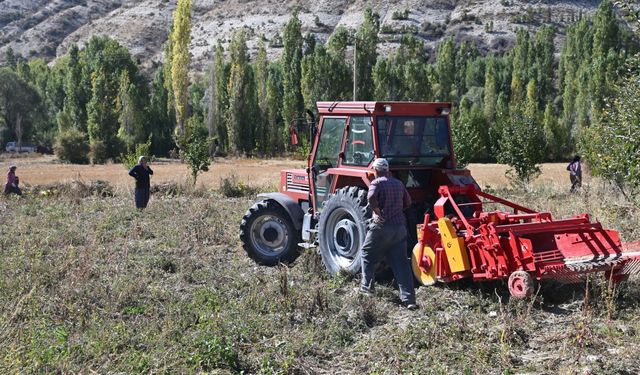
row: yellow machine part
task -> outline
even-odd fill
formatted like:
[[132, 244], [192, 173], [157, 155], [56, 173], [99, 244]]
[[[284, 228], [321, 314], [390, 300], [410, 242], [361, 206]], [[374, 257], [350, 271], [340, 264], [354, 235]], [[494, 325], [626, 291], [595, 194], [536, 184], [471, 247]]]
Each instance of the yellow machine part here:
[[456, 230], [451, 222], [451, 220], [447, 218], [440, 218], [438, 221], [438, 227], [440, 232], [442, 243], [446, 253], [450, 269], [452, 273], [466, 271], [470, 269], [470, 265], [466, 247], [465, 245], [464, 238], [458, 237]]
[[421, 243], [417, 243], [414, 247], [412, 253], [412, 268], [415, 278], [419, 281], [421, 285], [432, 285], [436, 283], [436, 272], [435, 257], [435, 253], [430, 247], [426, 246], [424, 248], [424, 256], [428, 256], [431, 261], [431, 266], [428, 272], [423, 271], [419, 266], [420, 258]]

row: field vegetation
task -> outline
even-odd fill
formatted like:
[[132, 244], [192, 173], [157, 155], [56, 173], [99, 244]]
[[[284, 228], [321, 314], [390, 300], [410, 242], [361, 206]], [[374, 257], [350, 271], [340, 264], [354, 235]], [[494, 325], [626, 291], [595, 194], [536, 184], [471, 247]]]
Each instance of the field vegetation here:
[[[148, 209], [141, 213], [134, 208], [130, 191], [108, 182], [101, 184], [80, 181], [27, 187], [26, 198], [0, 198], [0, 373], [190, 373], [194, 372], [287, 374], [324, 373], [569, 373], [630, 374], [639, 372], [640, 284], [637, 276], [619, 288], [613, 288], [600, 276], [574, 287], [543, 283], [534, 298], [518, 302], [509, 299], [505, 285], [498, 283], [476, 285], [465, 283], [419, 288], [416, 296], [422, 309], [412, 312], [400, 308], [393, 285], [383, 280], [375, 298], [359, 297], [353, 290], [359, 280], [342, 275], [330, 277], [313, 251], [305, 252], [292, 266], [259, 267], [243, 254], [238, 238], [238, 223], [257, 192], [277, 188], [257, 175], [250, 181], [228, 178], [216, 185], [192, 187], [186, 182], [174, 183], [175, 190], [157, 188]], [[487, 190], [537, 209], [552, 211], [558, 218], [587, 211], [607, 226], [620, 230], [626, 241], [640, 238], [638, 209], [605, 184], [591, 179], [578, 194], [567, 194], [568, 186], [547, 183], [529, 185], [526, 189], [482, 182]]]

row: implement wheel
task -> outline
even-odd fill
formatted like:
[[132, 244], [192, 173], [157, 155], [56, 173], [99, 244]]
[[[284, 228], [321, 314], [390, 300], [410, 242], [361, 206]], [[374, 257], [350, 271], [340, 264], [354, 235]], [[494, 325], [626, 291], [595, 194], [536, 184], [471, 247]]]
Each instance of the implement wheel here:
[[509, 292], [513, 298], [523, 299], [531, 296], [533, 292], [533, 279], [529, 273], [525, 271], [515, 271], [509, 276], [508, 283]]
[[249, 257], [258, 263], [264, 265], [272, 266], [282, 262], [288, 263], [293, 261], [299, 256], [298, 247], [300, 240], [300, 233], [295, 230], [292, 221], [287, 212], [282, 206], [273, 200], [268, 199], [256, 203], [245, 213], [240, 226], [240, 238]]
[[339, 190], [327, 201], [320, 215], [318, 229], [318, 235], [320, 251], [324, 265], [331, 274], [335, 274], [341, 271], [354, 274], [361, 270], [361, 248], [364, 242], [366, 233], [366, 222], [373, 214], [368, 206], [366, 190], [356, 187], [346, 187]]
[[411, 262], [414, 278], [422, 285], [428, 286], [436, 284], [436, 278], [435, 253], [430, 247], [424, 246], [423, 257], [428, 265], [429, 266], [420, 266], [420, 256], [421, 244], [419, 243], [414, 246], [412, 253]]

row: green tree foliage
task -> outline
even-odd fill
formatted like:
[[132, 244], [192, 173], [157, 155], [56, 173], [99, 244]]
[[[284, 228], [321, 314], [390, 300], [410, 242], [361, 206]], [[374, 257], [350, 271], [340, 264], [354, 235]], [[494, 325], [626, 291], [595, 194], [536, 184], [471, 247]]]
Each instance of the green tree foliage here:
[[22, 141], [31, 138], [34, 123], [38, 121], [42, 110], [42, 99], [32, 87], [12, 70], [8, 68], [0, 68], [0, 129], [4, 128], [4, 139], [9, 139], [16, 140], [20, 145]]
[[116, 111], [119, 115], [118, 120], [120, 126], [118, 132], [118, 136], [125, 146], [128, 151], [132, 150], [134, 146], [143, 140], [145, 135], [144, 128], [144, 124], [146, 113], [144, 106], [146, 104], [143, 100], [147, 95], [140, 93], [139, 88], [130, 81], [128, 72], [122, 71], [120, 79], [120, 85], [116, 101]]
[[76, 164], [85, 164], [89, 162], [88, 156], [90, 151], [87, 134], [71, 127], [66, 130], [60, 131], [57, 135], [54, 147], [54, 151], [57, 157], [61, 160]]
[[57, 130], [56, 117], [57, 113], [61, 110], [64, 98], [63, 85], [63, 76], [58, 68], [49, 68], [43, 59], [35, 59], [23, 64], [28, 73], [24, 78], [27, 82], [38, 94], [41, 100], [41, 107], [36, 106], [32, 109], [35, 111], [42, 110], [40, 114], [35, 116], [31, 129], [30, 140], [34, 143], [48, 147], [52, 147]]
[[489, 58], [486, 65], [485, 75], [484, 90], [484, 95], [483, 102], [484, 106], [483, 111], [485, 119], [490, 122], [494, 121], [496, 116], [497, 94], [496, 69], [496, 64], [494, 58]]
[[301, 69], [303, 40], [301, 32], [301, 24], [296, 10], [285, 27], [284, 38], [284, 49], [282, 59], [282, 65], [283, 87], [284, 91], [283, 98], [282, 117], [287, 125], [303, 117], [304, 102], [301, 85], [301, 80], [302, 76]]
[[180, 149], [181, 158], [186, 162], [189, 167], [193, 185], [195, 186], [197, 179], [199, 173], [208, 171], [212, 161], [209, 151], [211, 142], [211, 139], [204, 137], [199, 133], [194, 131], [183, 137], [178, 137], [178, 146]]
[[468, 107], [471, 103], [461, 103], [460, 115], [452, 120], [452, 134], [455, 156], [459, 168], [462, 168], [472, 161], [477, 160], [482, 154], [486, 153], [483, 141], [483, 132], [486, 132], [486, 122], [482, 110], [479, 106]]
[[640, 186], [640, 129], [640, 76], [636, 73], [627, 77], [616, 87], [615, 96], [609, 103], [608, 107], [602, 114], [602, 120], [585, 130], [580, 140], [580, 148], [587, 160], [593, 174], [604, 178], [615, 183], [620, 189], [628, 194], [635, 194]]
[[428, 57], [425, 53], [424, 43], [413, 36], [403, 36], [400, 42], [400, 46], [396, 52], [387, 58], [383, 58], [379, 59], [373, 71], [376, 98], [380, 100], [402, 100], [425, 101], [433, 100], [435, 95], [431, 84], [433, 73], [432, 67], [427, 63]]
[[254, 143], [257, 102], [255, 87], [255, 80], [253, 70], [248, 60], [248, 56], [245, 31], [241, 30], [235, 33], [230, 44], [229, 51], [231, 67], [228, 85], [229, 101], [229, 105], [226, 118], [227, 122], [229, 141], [229, 150], [234, 153], [249, 152], [253, 150]]
[[267, 128], [268, 138], [272, 146], [269, 151], [271, 155], [283, 153], [285, 149], [285, 144], [288, 134], [280, 109], [283, 102], [283, 79], [280, 64], [276, 62], [270, 64], [268, 69], [267, 92], [266, 101], [267, 99]]
[[192, 0], [179, 0], [173, 16], [172, 32], [170, 36], [171, 66], [171, 86], [173, 90], [173, 94], [176, 118], [176, 132], [179, 136], [183, 136], [187, 133], [185, 127], [188, 116], [188, 107], [189, 69], [190, 57], [189, 46], [191, 39], [191, 13]]
[[452, 38], [447, 38], [439, 44], [437, 49], [436, 70], [438, 81], [438, 99], [442, 101], [449, 101], [453, 100], [452, 91], [454, 87], [456, 72], [456, 63], [455, 58], [456, 54], [455, 50], [455, 46]]
[[498, 157], [499, 162], [507, 164], [510, 168], [509, 172], [517, 182], [526, 184], [533, 180], [540, 172], [539, 163], [543, 162], [545, 148], [540, 146], [544, 144], [544, 135], [537, 110], [536, 89], [535, 83], [532, 79], [527, 86], [525, 103], [511, 108], [510, 119], [510, 123], [506, 126], [502, 126], [502, 134], [499, 141], [500, 151]]
[[148, 161], [152, 161], [153, 157], [151, 152], [152, 144], [151, 136], [146, 142], [137, 144], [126, 154], [122, 154], [120, 158], [122, 164], [125, 169], [129, 170], [135, 166], [138, 162], [140, 156], [144, 156]]
[[375, 13], [368, 7], [364, 13], [364, 20], [356, 34], [356, 93], [356, 100], [372, 100], [375, 86], [374, 85], [372, 72], [377, 60], [377, 53], [378, 33], [380, 25], [379, 15]]
[[260, 41], [258, 48], [258, 52], [254, 66], [256, 86], [258, 105], [258, 114], [256, 120], [256, 127], [255, 131], [256, 143], [258, 149], [262, 154], [266, 154], [270, 146], [269, 134], [267, 124], [268, 117], [267, 114], [268, 110], [267, 93], [268, 69], [268, 61], [266, 48], [264, 42]]
[[222, 46], [219, 42], [216, 48], [213, 69], [214, 81], [211, 85], [214, 92], [211, 99], [213, 101], [212, 106], [213, 112], [211, 115], [215, 125], [219, 148], [228, 149], [228, 136], [226, 120], [226, 114], [229, 103], [228, 86], [230, 70], [230, 65], [224, 62], [224, 51]]
[[343, 60], [327, 52], [324, 46], [318, 44], [312, 54], [305, 56], [302, 61], [302, 89], [304, 101], [306, 108], [315, 108], [318, 101], [348, 100], [350, 96], [349, 89], [349, 69]]
[[121, 143], [117, 136], [119, 127], [118, 120], [118, 114], [115, 109], [116, 95], [109, 91], [109, 83], [105, 72], [101, 70], [94, 73], [92, 81], [92, 94], [91, 99], [87, 105], [88, 119], [87, 127], [91, 149], [91, 158], [94, 163], [103, 163], [111, 157], [119, 154]]
[[[324, 45], [311, 34], [302, 37], [302, 25], [297, 13], [292, 16], [281, 39], [282, 58], [269, 62], [265, 43], [258, 46], [256, 55], [250, 56], [246, 44], [246, 35], [235, 34], [226, 55], [219, 41], [205, 79], [197, 79], [190, 83], [187, 68], [191, 1], [180, 1], [165, 49], [165, 62], [153, 76], [153, 82], [139, 72], [128, 51], [111, 39], [102, 37], [91, 38], [82, 51], [74, 46], [51, 67], [41, 60], [26, 61], [9, 50], [9, 70], [27, 92], [34, 92], [37, 111], [29, 119], [19, 118], [25, 138], [46, 145], [61, 137], [59, 131], [76, 130], [74, 137], [84, 134], [90, 140], [95, 162], [117, 157], [121, 143], [129, 149], [151, 137], [153, 154], [166, 154], [174, 147], [173, 130], [197, 133], [197, 139], [214, 138], [217, 143], [210, 150], [277, 155], [287, 150], [290, 122], [302, 119], [304, 107], [314, 108], [317, 100], [348, 100], [352, 97], [353, 81], [352, 61], [347, 55], [347, 46], [357, 44], [358, 99], [423, 101], [446, 100], [454, 103], [453, 127], [460, 161], [501, 160], [516, 165], [529, 151], [530, 139], [537, 139], [545, 160], [559, 160], [575, 151], [575, 140], [601, 121], [606, 108], [605, 99], [616, 94], [614, 88], [626, 59], [638, 50], [637, 40], [617, 19], [610, 2], [602, 2], [593, 19], [581, 16], [567, 30], [559, 61], [554, 60], [555, 28], [542, 25], [535, 34], [524, 29], [518, 30], [513, 49], [503, 54], [481, 56], [474, 44], [449, 38], [441, 41], [433, 57], [421, 38], [410, 35], [401, 36], [398, 49], [379, 59], [376, 54], [380, 19], [371, 10], [365, 11], [363, 24], [355, 31], [339, 26]], [[3, 138], [15, 138], [15, 120], [2, 119]], [[512, 169], [523, 177], [530, 170], [519, 165]], [[306, 132], [300, 132], [302, 142], [306, 143]], [[186, 147], [188, 137], [179, 142]], [[523, 131], [532, 126], [528, 135]]]
[[82, 75], [82, 71], [79, 48], [75, 45], [72, 45], [69, 51], [68, 58], [66, 62], [66, 74], [64, 80], [64, 98], [63, 113], [68, 120], [67, 124], [63, 123], [59, 123], [60, 130], [65, 130], [66, 125], [81, 131], [86, 130], [86, 105], [89, 99], [86, 91], [83, 86]]
[[167, 155], [168, 151], [174, 148], [173, 133], [175, 126], [175, 116], [173, 116], [167, 111], [170, 93], [165, 86], [165, 69], [161, 67], [156, 70], [152, 84], [149, 108], [148, 113], [148, 123], [147, 130], [151, 136], [152, 142], [151, 150], [154, 155]]

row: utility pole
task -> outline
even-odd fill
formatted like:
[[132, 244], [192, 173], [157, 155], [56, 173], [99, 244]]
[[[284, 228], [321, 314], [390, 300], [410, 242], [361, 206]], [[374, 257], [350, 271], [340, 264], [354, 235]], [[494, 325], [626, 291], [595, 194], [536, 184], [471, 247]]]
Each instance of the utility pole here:
[[354, 40], [353, 61], [353, 101], [357, 101], [357, 70], [356, 72], [357, 64], [356, 66], [357, 60], [357, 37], [355, 37]]

